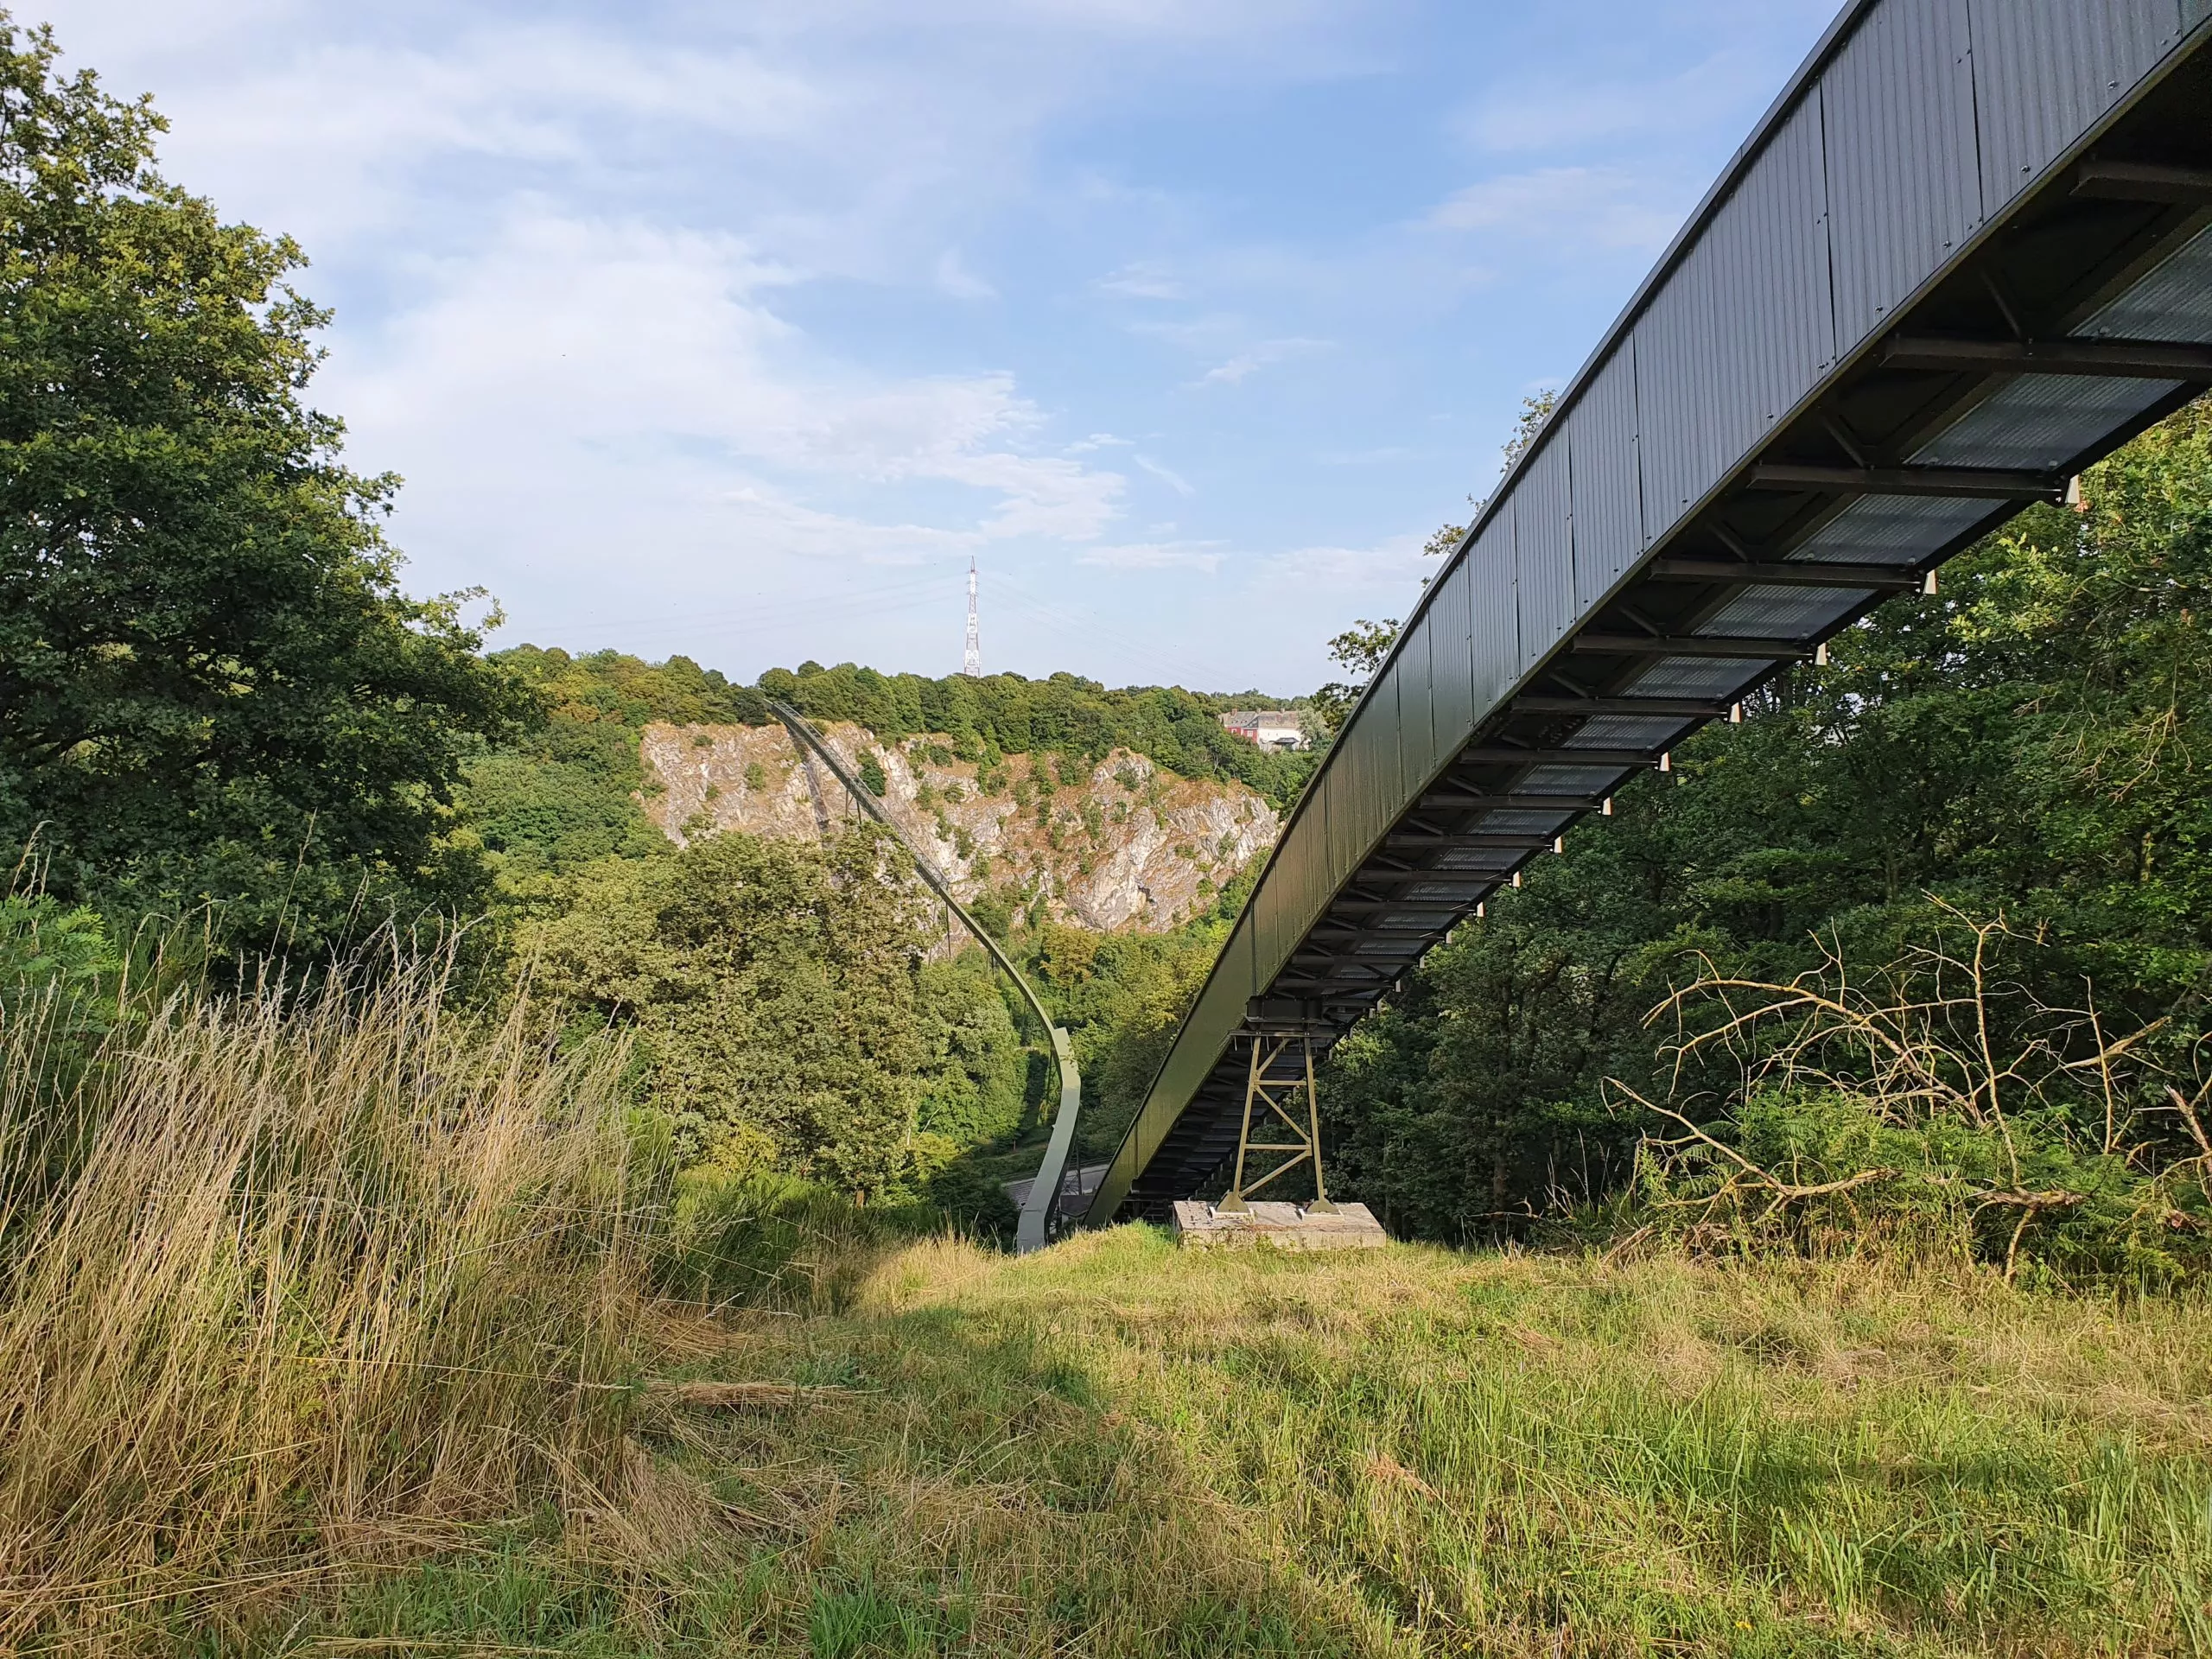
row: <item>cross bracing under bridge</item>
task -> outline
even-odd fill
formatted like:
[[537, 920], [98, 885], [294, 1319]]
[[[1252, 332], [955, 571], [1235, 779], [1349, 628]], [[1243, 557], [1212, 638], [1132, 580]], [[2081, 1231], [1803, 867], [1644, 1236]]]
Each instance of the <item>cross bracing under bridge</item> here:
[[1305, 794], [1088, 1210], [1090, 1220], [1160, 1212], [1211, 1177], [1236, 1149], [1253, 1033], [1299, 1025], [1325, 1047], [1484, 899], [1630, 777], [1897, 592], [1923, 588], [1942, 562], [2034, 501], [2064, 499], [2072, 476], [2212, 385], [2212, 0], [1859, 0], [1842, 13], [1679, 235], [1428, 588]]

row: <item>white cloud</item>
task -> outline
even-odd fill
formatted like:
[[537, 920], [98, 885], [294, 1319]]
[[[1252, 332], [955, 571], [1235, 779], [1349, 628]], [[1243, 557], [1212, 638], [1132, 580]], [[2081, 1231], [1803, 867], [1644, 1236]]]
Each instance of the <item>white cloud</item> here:
[[1078, 558], [1082, 564], [1126, 570], [1195, 569], [1209, 575], [1216, 573], [1227, 556], [1223, 543], [1213, 541], [1125, 543], [1100, 546], [1088, 550]]
[[1429, 228], [1441, 232], [1490, 235], [1523, 243], [1538, 242], [1558, 252], [1590, 248], [1636, 253], [1662, 249], [1681, 222], [1688, 204], [1679, 207], [1662, 198], [1656, 201], [1653, 181], [1622, 168], [1561, 166], [1492, 177], [1459, 191], [1435, 207], [1426, 219]]
[[1095, 280], [1092, 286], [1096, 291], [1116, 297], [1160, 301], [1177, 301], [1189, 296], [1185, 284], [1169, 276], [1160, 266], [1141, 261], [1126, 266], [1110, 276]]
[[957, 249], [948, 249], [939, 255], [936, 267], [936, 282], [939, 291], [955, 299], [975, 301], [992, 300], [998, 297], [998, 289], [967, 269]]
[[351, 414], [356, 452], [408, 473], [397, 536], [441, 581], [501, 559], [518, 620], [530, 621], [534, 573], [601, 571], [638, 594], [721, 593], [787, 562], [956, 556], [988, 543], [1094, 541], [1116, 517], [1123, 479], [1034, 448], [1045, 419], [1001, 373], [887, 379], [825, 362], [807, 337], [780, 321], [766, 303], [774, 283], [737, 239], [569, 219], [542, 211], [515, 215], [480, 256], [420, 271], [425, 298], [394, 319], [365, 355], [348, 354], [322, 390]]
[[1238, 385], [1259, 371], [1274, 364], [1326, 349], [1331, 341], [1294, 337], [1262, 341], [1205, 372], [1195, 384], [1202, 386], [1211, 385]]
[[1196, 495], [1195, 487], [1175, 472], [1141, 454], [1133, 451], [1131, 457], [1136, 466], [1165, 482], [1179, 494], [1186, 498]]
[[1295, 579], [1298, 583], [1319, 588], [1376, 591], [1394, 595], [1394, 601], [1408, 606], [1416, 602], [1422, 578], [1433, 573], [1433, 565], [1422, 556], [1423, 536], [1408, 534], [1391, 537], [1368, 547], [1317, 545], [1292, 550], [1268, 556], [1263, 563], [1269, 580]]

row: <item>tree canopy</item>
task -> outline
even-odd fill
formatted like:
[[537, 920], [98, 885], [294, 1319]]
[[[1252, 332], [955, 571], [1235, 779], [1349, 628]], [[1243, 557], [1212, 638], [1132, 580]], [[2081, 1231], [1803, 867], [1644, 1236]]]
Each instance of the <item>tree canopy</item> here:
[[399, 480], [351, 472], [339, 461], [343, 426], [303, 404], [324, 315], [289, 285], [305, 257], [291, 240], [220, 221], [211, 204], [166, 182], [153, 168], [162, 120], [147, 102], [111, 99], [90, 73], [62, 77], [48, 31], [22, 32], [0, 15], [0, 841], [39, 843], [55, 892], [168, 911], [217, 900], [219, 934], [244, 943], [320, 943], [370, 912], [468, 902], [477, 868], [440, 849], [448, 795], [471, 744], [515, 730], [535, 706], [507, 675], [484, 662], [456, 599], [409, 599], [380, 527]]

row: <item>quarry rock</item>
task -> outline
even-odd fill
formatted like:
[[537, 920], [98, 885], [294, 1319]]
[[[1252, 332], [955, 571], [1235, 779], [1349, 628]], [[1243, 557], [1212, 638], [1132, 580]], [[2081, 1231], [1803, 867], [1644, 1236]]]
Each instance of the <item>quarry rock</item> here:
[[[870, 757], [882, 769], [886, 811], [945, 878], [963, 903], [996, 892], [1025, 905], [1041, 902], [1043, 917], [1097, 930], [1168, 930], [1203, 911], [1249, 861], [1274, 845], [1281, 823], [1268, 800], [1239, 782], [1184, 779], [1159, 769], [1147, 757], [1117, 748], [1093, 766], [1055, 754], [1017, 753], [989, 763], [957, 759], [950, 738], [930, 734], [886, 743], [856, 724], [830, 721], [818, 726], [826, 741], [856, 774]], [[858, 816], [835, 775], [798, 749], [782, 726], [653, 724], [645, 728], [641, 747], [644, 811], [677, 845], [723, 829], [785, 838], [818, 839], [828, 827]]]

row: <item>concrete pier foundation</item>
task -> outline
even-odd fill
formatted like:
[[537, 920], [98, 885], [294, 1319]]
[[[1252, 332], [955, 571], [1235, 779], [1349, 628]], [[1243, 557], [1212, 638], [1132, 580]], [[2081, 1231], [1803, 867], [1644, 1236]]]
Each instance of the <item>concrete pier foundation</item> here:
[[1205, 1200], [1180, 1200], [1173, 1205], [1173, 1227], [1180, 1245], [1195, 1248], [1260, 1246], [1300, 1251], [1381, 1247], [1391, 1241], [1365, 1205], [1349, 1202], [1336, 1205], [1333, 1213], [1313, 1211], [1292, 1202], [1253, 1201], [1242, 1211], [1224, 1212]]

